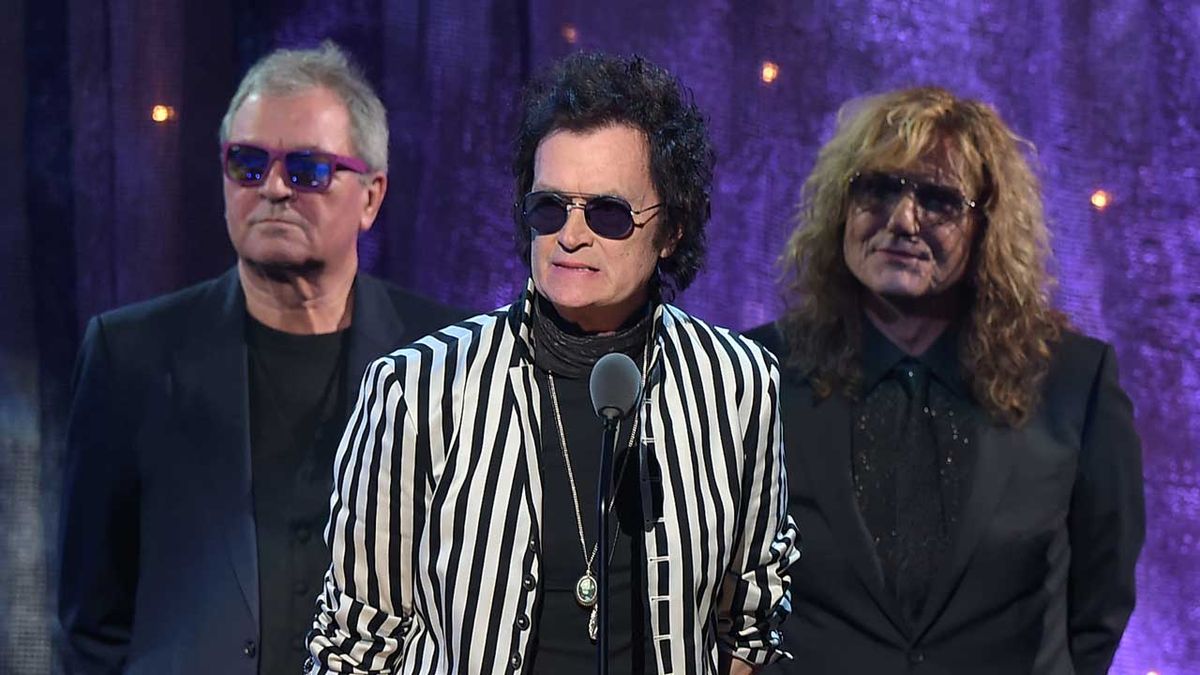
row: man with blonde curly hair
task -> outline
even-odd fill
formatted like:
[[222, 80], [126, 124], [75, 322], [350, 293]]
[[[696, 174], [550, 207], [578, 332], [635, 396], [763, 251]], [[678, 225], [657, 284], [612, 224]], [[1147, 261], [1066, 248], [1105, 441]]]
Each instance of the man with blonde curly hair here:
[[992, 107], [937, 88], [914, 88], [854, 101], [842, 110], [835, 138], [825, 145], [803, 189], [796, 230], [784, 253], [788, 310], [780, 320], [749, 332], [788, 364], [782, 396], [791, 511], [805, 533], [805, 572], [793, 578], [794, 617], [784, 629], [799, 673], [1106, 673], [1134, 604], [1134, 567], [1145, 536], [1140, 453], [1130, 401], [1120, 388], [1112, 346], [1069, 330], [1065, 317], [1050, 306], [1049, 246], [1039, 186], [1025, 155], [1032, 147], [1008, 128]]

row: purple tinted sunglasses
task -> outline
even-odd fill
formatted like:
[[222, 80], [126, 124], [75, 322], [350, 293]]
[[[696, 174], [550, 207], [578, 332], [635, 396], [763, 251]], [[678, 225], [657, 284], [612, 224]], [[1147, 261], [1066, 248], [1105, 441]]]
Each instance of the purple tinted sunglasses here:
[[370, 172], [368, 165], [360, 159], [342, 156], [317, 150], [301, 149], [288, 150], [262, 147], [243, 143], [224, 143], [222, 147], [223, 169], [229, 179], [243, 186], [259, 186], [264, 182], [274, 162], [282, 160], [287, 182], [293, 189], [306, 192], [323, 192], [329, 189], [335, 172], [343, 169], [362, 174]]
[[550, 191], [537, 191], [526, 194], [515, 206], [517, 216], [521, 223], [540, 235], [549, 235], [559, 231], [567, 222], [570, 210], [575, 209], [583, 210], [587, 226], [599, 236], [611, 239], [623, 239], [631, 234], [635, 226], [642, 226], [649, 222], [636, 222], [634, 216], [663, 207], [661, 202], [636, 211], [622, 198], [610, 195], [595, 195], [569, 194]]

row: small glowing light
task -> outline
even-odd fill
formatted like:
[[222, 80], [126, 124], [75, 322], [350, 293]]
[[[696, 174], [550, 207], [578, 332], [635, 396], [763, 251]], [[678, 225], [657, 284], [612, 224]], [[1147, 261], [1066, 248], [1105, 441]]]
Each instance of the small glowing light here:
[[151, 113], [151, 119], [157, 123], [163, 123], [175, 117], [175, 111], [173, 107], [161, 104], [158, 104], [153, 106]]
[[772, 84], [778, 77], [780, 68], [775, 62], [769, 61], [763, 61], [761, 69], [761, 81], [767, 84]]
[[570, 44], [576, 44], [578, 40], [578, 30], [573, 24], [567, 23], [562, 26], [561, 33], [564, 41]]
[[1156, 671], [1150, 671], [1145, 675], [1161, 675]]
[[1112, 204], [1112, 195], [1108, 192], [1102, 189], [1098, 189], [1093, 192], [1090, 198], [1090, 202], [1096, 210], [1103, 210]]

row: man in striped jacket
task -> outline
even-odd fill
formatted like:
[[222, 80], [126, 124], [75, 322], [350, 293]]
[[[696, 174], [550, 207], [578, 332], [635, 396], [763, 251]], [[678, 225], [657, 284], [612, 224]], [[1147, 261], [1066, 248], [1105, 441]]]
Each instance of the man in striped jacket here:
[[[526, 290], [515, 303], [440, 331], [375, 362], [368, 370], [337, 456], [328, 541], [333, 557], [309, 641], [308, 671], [323, 673], [575, 673], [595, 669], [595, 573], [605, 563], [610, 574], [609, 662], [614, 673], [747, 673], [784, 655], [777, 627], [788, 611], [788, 568], [798, 557], [796, 528], [788, 516], [778, 408], [779, 373], [775, 358], [758, 344], [697, 320], [662, 300], [690, 283], [701, 266], [712, 176], [712, 153], [702, 116], [671, 74], [641, 59], [575, 54], [528, 89], [514, 163], [518, 241], [533, 273]], [[613, 528], [600, 534], [593, 527], [600, 426], [586, 391], [589, 372], [600, 355], [622, 351], [641, 366], [642, 400], [620, 428], [614, 464]], [[613, 553], [607, 561], [596, 560], [600, 535]]]

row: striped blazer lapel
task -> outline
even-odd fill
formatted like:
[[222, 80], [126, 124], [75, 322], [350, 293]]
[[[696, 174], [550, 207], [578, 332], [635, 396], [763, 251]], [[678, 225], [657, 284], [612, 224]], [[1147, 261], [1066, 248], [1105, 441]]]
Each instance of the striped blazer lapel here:
[[541, 394], [535, 375], [533, 366], [528, 363], [521, 363], [508, 368], [508, 379], [516, 404], [517, 426], [521, 435], [521, 453], [522, 465], [518, 473], [524, 483], [525, 507], [531, 515], [533, 522], [533, 530], [536, 534], [535, 547], [540, 548], [540, 540], [542, 529], [542, 488], [538, 457], [541, 438]]
[[[694, 424], [702, 406], [692, 371], [695, 345], [683, 333], [688, 332], [687, 317], [676, 317], [674, 308], [660, 304], [655, 317], [655, 345], [649, 368], [646, 398], [651, 403], [642, 409], [643, 443], [647, 443], [647, 455], [655, 459], [660, 499], [655, 501], [659, 516], [645, 538], [647, 562], [647, 592], [658, 673], [665, 675], [708, 673], [711, 669], [698, 647], [707, 651], [704, 637], [696, 634], [696, 615], [703, 603], [698, 596], [697, 580], [705, 573], [705, 556], [717, 553], [710, 532], [706, 532], [701, 491], [711, 468], [707, 454], [717, 446], [695, 444], [697, 428]], [[709, 579], [715, 585], [720, 579]]]
[[[666, 443], [660, 441], [659, 436], [663, 431], [661, 419], [661, 404], [655, 400], [661, 391], [663, 378], [662, 357], [662, 331], [659, 329], [649, 368], [649, 375], [646, 379], [645, 401], [639, 410], [641, 429], [640, 442], [649, 466], [655, 515], [652, 526], [645, 534], [644, 540], [647, 566], [646, 575], [646, 590], [650, 616], [651, 636], [657, 661], [657, 672], [667, 674], [675, 672], [674, 667], [683, 656], [684, 645], [680, 644], [676, 615], [679, 611], [678, 602], [672, 602], [678, 594], [673, 592], [671, 530], [677, 530], [677, 524], [667, 521], [664, 501], [666, 493], [674, 488], [665, 472], [669, 460], [665, 453]], [[655, 321], [656, 328], [662, 324], [662, 306]]]
[[530, 320], [535, 293], [531, 278], [521, 298], [511, 306], [506, 316], [509, 328], [515, 333], [515, 343], [508, 375], [509, 386], [516, 404], [516, 421], [521, 433], [523, 466], [519, 474], [524, 476], [525, 498], [525, 507], [531, 514], [536, 543], [533, 548], [540, 549], [542, 514], [542, 491], [539, 456], [541, 437], [541, 393], [533, 364]]

